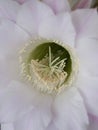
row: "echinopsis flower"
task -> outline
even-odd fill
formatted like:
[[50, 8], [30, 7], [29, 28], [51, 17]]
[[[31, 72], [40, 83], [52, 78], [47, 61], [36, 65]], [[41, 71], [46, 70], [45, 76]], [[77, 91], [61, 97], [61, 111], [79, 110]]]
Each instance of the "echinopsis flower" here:
[[[97, 59], [98, 55], [98, 15], [96, 9], [82, 9], [71, 12], [60, 11], [64, 6], [59, 7], [57, 6], [56, 10], [51, 8], [46, 4], [42, 2], [38, 1], [30, 1], [23, 3], [25, 4], [20, 5], [14, 1], [8, 0], [8, 4], [6, 0], [1, 2], [0, 22], [0, 118], [1, 130], [97, 130], [98, 128], [97, 122], [98, 118], [98, 107], [97, 109], [98, 95], [97, 93], [98, 89], [98, 73], [97, 69], [98, 63]], [[9, 1], [13, 6], [9, 9]], [[68, 8], [69, 11], [69, 5]]]

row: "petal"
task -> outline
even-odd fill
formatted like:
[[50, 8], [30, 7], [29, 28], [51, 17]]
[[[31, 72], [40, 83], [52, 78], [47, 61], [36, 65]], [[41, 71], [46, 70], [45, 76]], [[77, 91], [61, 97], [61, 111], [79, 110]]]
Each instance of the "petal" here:
[[98, 70], [97, 72], [98, 68], [97, 70], [98, 66], [98, 59], [97, 61], [98, 57], [97, 59], [98, 55], [98, 39], [95, 39], [91, 38], [93, 39], [89, 38], [89, 39], [82, 38], [78, 40], [77, 41], [77, 46], [76, 50], [77, 48], [77, 53], [79, 57], [80, 61], [81, 68], [84, 69], [85, 72], [89, 75], [93, 77], [94, 75], [94, 77], [98, 76]]
[[81, 71], [79, 77], [78, 75], [79, 79], [78, 77], [77, 87], [78, 86], [82, 96], [83, 96], [86, 107], [88, 111], [88, 113], [92, 114], [96, 116], [98, 116], [98, 109], [96, 105], [98, 102], [98, 76], [97, 78], [93, 77], [91, 77], [82, 72]]
[[19, 77], [20, 72], [19, 74], [20, 71], [19, 68], [18, 58], [17, 58], [14, 56], [10, 57], [12, 56], [5, 58], [0, 60], [0, 89], [8, 86], [9, 83], [13, 80], [19, 79], [20, 75]]
[[71, 5], [72, 9], [83, 8], [90, 8], [93, 0], [80, 0], [82, 1], [78, 0], [74, 0], [76, 1], [70, 0], [69, 1]]
[[29, 39], [29, 35], [21, 28], [16, 24], [9, 20], [1, 18], [0, 21], [1, 19], [0, 30], [0, 53], [2, 53], [4, 55], [8, 55], [8, 53], [12, 54], [14, 51], [14, 53], [18, 51], [17, 50], [19, 51], [25, 42]]
[[38, 114], [35, 110], [34, 112], [29, 113], [24, 116], [22, 117], [24, 118], [22, 118], [16, 122], [14, 123], [15, 129], [16, 130], [43, 130], [44, 128], [43, 127], [43, 123], [41, 119], [40, 118], [39, 111]]
[[75, 35], [75, 31], [73, 25], [71, 21], [71, 17], [70, 17], [69, 13], [65, 13], [61, 14], [54, 16], [49, 19], [45, 19], [44, 21], [40, 26], [39, 30], [39, 34], [41, 37], [53, 39], [59, 40], [63, 42], [72, 46], [74, 46]]
[[14, 127], [12, 123], [4, 123], [6, 124], [1, 124], [1, 130], [14, 130]]
[[20, 4], [22, 4], [28, 0], [13, 0], [16, 1]]
[[33, 110], [32, 101], [32, 97], [33, 99], [32, 95], [33, 97], [31, 90], [29, 90], [29, 88], [25, 85], [16, 81], [12, 81], [8, 86], [8, 87], [5, 88], [0, 90], [0, 123], [9, 122], [15, 121], [17, 119], [22, 116], [27, 112], [29, 112], [32, 108]]
[[41, 94], [43, 95], [36, 96], [35, 99], [35, 104], [33, 103], [34, 108], [33, 111], [32, 111], [25, 115], [21, 118], [19, 119], [21, 120], [17, 120], [14, 125], [15, 126], [15, 130], [45, 130], [46, 126], [47, 127], [51, 120], [51, 101], [52, 101], [50, 96], [45, 95]]
[[89, 117], [90, 119], [90, 123], [88, 129], [89, 130], [98, 130], [98, 117], [90, 115]]
[[48, 19], [52, 16], [50, 15], [53, 15], [53, 11], [45, 4], [39, 1], [29, 1], [25, 3], [21, 6], [21, 9], [18, 16], [17, 23], [19, 25], [31, 34], [31, 36], [39, 35], [37, 34], [38, 32], [38, 30], [40, 23], [46, 19]]
[[59, 130], [54, 124], [52, 121], [47, 128], [44, 130]]
[[15, 79], [19, 77], [18, 71], [19, 66], [18, 62], [19, 58], [18, 54], [20, 49], [23, 48], [24, 43], [29, 39], [29, 35], [27, 33], [14, 23], [6, 19], [1, 19], [0, 32], [0, 87], [4, 87], [8, 85], [7, 84], [11, 81], [9, 80]]
[[81, 130], [85, 129], [88, 123], [88, 119], [86, 111], [83, 100], [76, 88], [72, 88], [68, 90], [60, 95], [57, 96], [54, 104], [54, 118], [53, 120], [55, 125], [58, 129], [59, 130]]
[[87, 38], [91, 37], [96, 38], [97, 37], [98, 39], [98, 16], [97, 9], [83, 9], [79, 10], [73, 11], [72, 16], [73, 22], [76, 29], [77, 35], [77, 37], [80, 37], [78, 38], [83, 37], [87, 37], [85, 38], [89, 37]]
[[0, 17], [7, 18], [15, 22], [16, 20], [17, 15], [20, 8], [19, 4], [17, 2], [10, 0], [0, 0]]
[[41, 0], [44, 2], [48, 5], [53, 9], [54, 13], [57, 13], [55, 14], [67, 11], [70, 11], [70, 6], [67, 0]]
[[90, 8], [93, 0], [82, 0], [77, 4], [76, 8]]

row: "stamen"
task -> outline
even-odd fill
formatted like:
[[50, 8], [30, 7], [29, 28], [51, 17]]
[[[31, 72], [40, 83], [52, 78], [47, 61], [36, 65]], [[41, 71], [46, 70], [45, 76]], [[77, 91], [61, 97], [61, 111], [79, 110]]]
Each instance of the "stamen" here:
[[[51, 56], [53, 56], [50, 45], [49, 48], [49, 55], [48, 57], [46, 53], [46, 55], [41, 61], [37, 60], [33, 60], [31, 61], [31, 65], [32, 69], [36, 71], [42, 80], [44, 80], [44, 81], [49, 83], [50, 82], [56, 82], [54, 83], [59, 84], [60, 81], [60, 85], [62, 83], [61, 78], [66, 79], [67, 77], [67, 72], [64, 71], [65, 65], [66, 63], [64, 62], [68, 59], [65, 58], [60, 61], [58, 61], [58, 59], [60, 60], [60, 57], [55, 58], [52, 62], [53, 57]], [[47, 59], [48, 61], [49, 64], [47, 66]]]
[[51, 67], [51, 47], [49, 45], [49, 67]]
[[[38, 38], [36, 39], [31, 41], [26, 44], [20, 52], [19, 58], [21, 70], [21, 73], [24, 79], [30, 83], [31, 83], [33, 87], [43, 92], [52, 93], [56, 92], [56, 93], [61, 91], [61, 89], [71, 86], [77, 74], [78, 70], [78, 62], [73, 52], [73, 49], [66, 44], [64, 44], [58, 41], [40, 38]], [[51, 49], [54, 48], [53, 50]]]
[[52, 61], [51, 64], [52, 65], [59, 59], [61, 58], [59, 57], [58, 57]]

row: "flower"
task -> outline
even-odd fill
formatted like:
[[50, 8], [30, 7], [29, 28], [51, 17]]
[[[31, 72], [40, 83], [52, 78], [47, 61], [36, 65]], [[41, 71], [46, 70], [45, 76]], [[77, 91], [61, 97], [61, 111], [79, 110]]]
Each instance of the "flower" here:
[[[96, 9], [82, 9], [76, 10], [72, 12], [65, 12], [65, 11], [55, 14], [51, 8], [43, 2], [37, 1], [29, 1], [21, 5], [16, 4], [16, 2], [9, 1], [13, 6], [10, 8], [6, 8], [10, 6], [9, 5], [6, 0], [2, 2], [2, 10], [0, 17], [0, 117], [1, 129], [6, 130], [33, 130], [66, 130], [78, 130], [93, 129], [97, 129], [97, 125], [96, 122], [98, 115], [97, 103], [98, 99], [97, 93], [98, 77], [98, 73], [97, 69], [98, 63], [97, 59], [98, 51], [98, 28], [98, 15]], [[93, 125], [92, 119], [94, 118], [96, 125]], [[14, 15], [8, 15], [12, 13]]]

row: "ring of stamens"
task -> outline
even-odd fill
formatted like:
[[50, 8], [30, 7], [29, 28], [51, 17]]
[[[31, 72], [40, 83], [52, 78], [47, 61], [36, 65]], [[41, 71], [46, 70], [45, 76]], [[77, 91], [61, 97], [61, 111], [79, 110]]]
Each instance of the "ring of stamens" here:
[[[78, 70], [78, 62], [76, 57], [74, 53], [73, 54], [73, 49], [67, 45], [65, 45], [58, 41], [49, 40], [40, 38], [38, 38], [36, 39], [29, 42], [31, 43], [26, 44], [24, 48], [20, 51], [20, 60], [21, 72], [24, 78], [27, 81], [32, 84], [32, 86], [36, 88], [42, 92], [53, 93], [58, 93], [62, 91], [62, 90], [71, 86], [77, 74]], [[56, 45], [58, 49], [57, 50], [55, 49]], [[38, 50], [39, 48], [40, 48], [40, 50]], [[45, 49], [43, 50], [41, 50], [41, 49]], [[46, 49], [45, 47], [46, 45]], [[43, 52], [44, 51], [46, 52]]]

